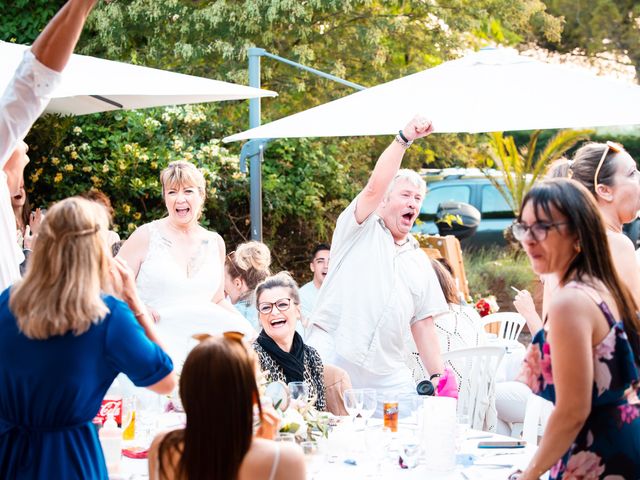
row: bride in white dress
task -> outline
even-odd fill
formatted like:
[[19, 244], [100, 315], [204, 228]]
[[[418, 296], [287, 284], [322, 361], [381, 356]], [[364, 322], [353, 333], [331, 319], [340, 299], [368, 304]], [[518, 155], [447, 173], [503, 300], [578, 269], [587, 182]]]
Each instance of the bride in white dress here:
[[160, 176], [168, 217], [144, 225], [137, 229], [122, 246], [118, 257], [124, 259], [135, 272], [140, 296], [157, 322], [158, 331], [177, 370], [180, 370], [187, 354], [197, 343], [191, 335], [202, 333], [217, 334], [227, 331], [240, 331], [249, 341], [256, 336], [256, 332], [245, 318], [225, 299], [224, 280], [225, 245], [219, 234], [207, 230], [199, 225], [198, 221], [205, 198], [206, 186], [204, 176], [193, 164], [182, 161], [170, 163]]

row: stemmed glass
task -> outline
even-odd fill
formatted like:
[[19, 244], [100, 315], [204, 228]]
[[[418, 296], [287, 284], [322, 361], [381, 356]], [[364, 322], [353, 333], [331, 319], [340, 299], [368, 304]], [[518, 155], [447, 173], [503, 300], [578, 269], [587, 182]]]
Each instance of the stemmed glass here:
[[377, 407], [377, 394], [375, 389], [366, 388], [361, 390], [360, 391], [361, 403], [360, 414], [364, 419], [366, 428], [368, 419], [374, 414]]
[[359, 398], [359, 390], [355, 389], [346, 389], [343, 394], [343, 400], [345, 408], [352, 419], [352, 422], [354, 422], [362, 407], [361, 398]]
[[299, 408], [303, 407], [307, 404], [309, 396], [309, 389], [307, 384], [304, 382], [295, 381], [297, 382], [289, 382], [288, 385], [289, 390], [290, 398], [294, 405]]

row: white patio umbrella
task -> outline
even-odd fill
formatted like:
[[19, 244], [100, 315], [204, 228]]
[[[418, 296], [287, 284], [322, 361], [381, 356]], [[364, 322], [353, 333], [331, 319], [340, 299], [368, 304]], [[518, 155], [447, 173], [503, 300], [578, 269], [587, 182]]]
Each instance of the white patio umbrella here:
[[640, 87], [604, 77], [600, 77], [586, 70], [555, 64], [550, 64], [519, 55], [511, 49], [490, 49], [470, 54], [460, 59], [444, 63], [436, 67], [373, 87], [241, 133], [226, 137], [224, 142], [256, 138], [355, 136], [393, 134], [417, 113], [433, 120], [434, 132], [481, 132], [560, 128], [577, 128], [618, 125], [640, 124]]
[[[167, 105], [173, 105], [244, 99], [277, 95], [275, 92], [214, 80], [86, 56], [73, 54], [64, 72], [62, 81], [55, 93], [45, 112], [78, 115], [121, 109], [133, 109]], [[4, 91], [18, 65], [27, 46], [4, 42], [0, 42], [0, 92]]]

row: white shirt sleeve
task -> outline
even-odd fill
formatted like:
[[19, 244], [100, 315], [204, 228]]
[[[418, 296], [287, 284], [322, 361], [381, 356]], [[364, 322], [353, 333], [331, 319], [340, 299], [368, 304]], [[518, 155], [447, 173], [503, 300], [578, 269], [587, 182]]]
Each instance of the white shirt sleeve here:
[[33, 124], [46, 108], [52, 93], [61, 81], [61, 73], [50, 69], [38, 61], [31, 51], [27, 50], [11, 81], [7, 87], [0, 101], [0, 168], [3, 168], [16, 147], [17, 142], [24, 138]]
[[24, 260], [24, 256], [17, 244], [16, 229], [16, 222], [11, 203], [11, 193], [8, 188], [7, 177], [3, 169], [19, 141], [22, 140], [48, 103], [52, 92], [59, 83], [61, 75], [40, 63], [29, 49], [28, 50], [12, 79], [0, 100], [0, 246], [0, 292], [20, 278], [19, 266]]

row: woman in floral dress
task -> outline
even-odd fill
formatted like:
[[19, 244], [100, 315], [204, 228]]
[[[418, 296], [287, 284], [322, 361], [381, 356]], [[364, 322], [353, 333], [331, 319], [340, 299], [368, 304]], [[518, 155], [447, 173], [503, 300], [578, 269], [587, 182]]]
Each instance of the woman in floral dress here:
[[536, 273], [552, 276], [558, 285], [553, 293], [544, 327], [536, 334], [526, 356], [521, 378], [537, 394], [553, 402], [555, 406], [538, 449], [525, 471], [513, 473], [511, 479], [536, 479], [549, 469], [551, 479], [576, 480], [617, 479], [640, 479], [640, 406], [630, 404], [626, 397], [638, 381], [638, 319], [633, 298], [616, 273], [609, 252], [605, 227], [594, 200], [585, 188], [571, 180], [557, 179], [539, 183], [525, 197], [518, 221], [512, 232], [521, 242]]

